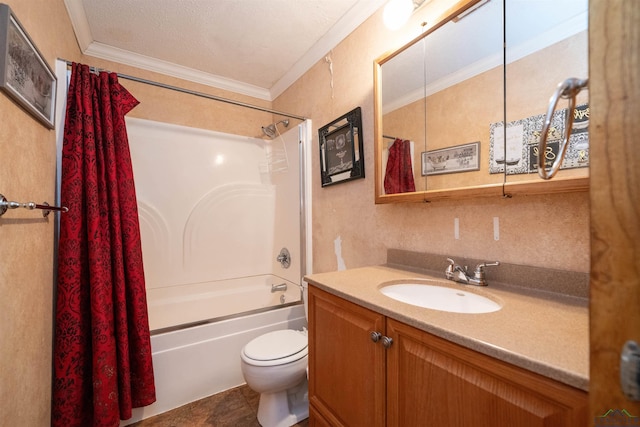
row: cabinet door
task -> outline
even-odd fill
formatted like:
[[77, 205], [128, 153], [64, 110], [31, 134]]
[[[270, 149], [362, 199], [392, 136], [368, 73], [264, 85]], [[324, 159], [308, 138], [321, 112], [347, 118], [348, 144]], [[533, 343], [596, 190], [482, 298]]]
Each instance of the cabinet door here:
[[309, 427], [332, 427], [332, 425], [316, 410], [314, 405], [310, 405], [309, 410]]
[[387, 319], [387, 335], [393, 339], [393, 344], [387, 353], [387, 425], [407, 427], [414, 426], [489, 426], [493, 427], [506, 426], [514, 427], [547, 426], [562, 427], [587, 425], [587, 394], [583, 391], [572, 388], [457, 345], [401, 323]]
[[[384, 316], [309, 286], [309, 399], [312, 406], [310, 425], [353, 426], [382, 427], [385, 423], [385, 350], [380, 342], [374, 343], [371, 339], [371, 332], [384, 333]], [[314, 414], [320, 414], [325, 420], [313, 419]]]

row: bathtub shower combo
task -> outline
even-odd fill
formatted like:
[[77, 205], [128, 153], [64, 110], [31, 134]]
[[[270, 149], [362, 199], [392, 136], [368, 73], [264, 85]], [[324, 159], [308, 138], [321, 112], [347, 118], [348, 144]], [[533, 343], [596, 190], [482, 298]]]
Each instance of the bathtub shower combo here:
[[309, 211], [301, 193], [308, 156], [304, 149], [304, 141], [309, 140], [310, 125], [308, 121], [286, 131], [288, 120], [263, 127], [265, 138], [245, 137], [127, 117], [128, 133], [136, 184], [147, 290], [149, 317], [158, 401], [151, 406], [136, 409], [132, 418], [121, 424], [126, 425], [244, 383], [239, 354], [247, 343], [268, 332], [285, 329], [302, 330], [306, 325], [304, 308], [301, 304], [301, 278], [310, 268], [310, 253], [304, 225]]

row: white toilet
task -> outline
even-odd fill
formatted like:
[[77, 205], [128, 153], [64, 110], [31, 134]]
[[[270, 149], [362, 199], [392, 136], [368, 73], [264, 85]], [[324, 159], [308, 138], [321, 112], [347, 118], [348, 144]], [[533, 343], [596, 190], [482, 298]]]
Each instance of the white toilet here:
[[[260, 394], [258, 413], [257, 418], [262, 427], [289, 427], [308, 417], [309, 411], [307, 373], [308, 361], [308, 339], [306, 330], [301, 331], [288, 329], [269, 332], [254, 339], [244, 346], [241, 352], [241, 367], [244, 378], [249, 387]], [[307, 314], [307, 284], [303, 282], [303, 300]]]

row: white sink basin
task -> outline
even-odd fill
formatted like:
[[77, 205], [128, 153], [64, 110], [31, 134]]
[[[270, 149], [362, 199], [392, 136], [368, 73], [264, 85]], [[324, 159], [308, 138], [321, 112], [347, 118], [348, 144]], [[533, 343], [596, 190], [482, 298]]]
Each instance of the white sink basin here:
[[493, 300], [488, 298], [465, 290], [462, 285], [458, 288], [441, 286], [437, 285], [438, 281], [422, 281], [415, 280], [404, 282], [391, 282], [381, 287], [380, 292], [386, 296], [395, 300], [416, 306], [442, 311], [460, 313], [487, 313], [497, 311], [501, 309], [501, 305]]

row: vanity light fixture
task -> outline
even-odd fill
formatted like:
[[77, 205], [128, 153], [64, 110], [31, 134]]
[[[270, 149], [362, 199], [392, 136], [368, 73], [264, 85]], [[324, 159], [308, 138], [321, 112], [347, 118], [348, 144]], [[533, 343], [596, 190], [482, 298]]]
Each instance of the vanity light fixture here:
[[400, 28], [408, 21], [410, 17], [416, 10], [430, 1], [431, 0], [389, 0], [384, 9], [383, 14], [383, 21], [386, 27], [391, 30], [396, 30]]

